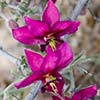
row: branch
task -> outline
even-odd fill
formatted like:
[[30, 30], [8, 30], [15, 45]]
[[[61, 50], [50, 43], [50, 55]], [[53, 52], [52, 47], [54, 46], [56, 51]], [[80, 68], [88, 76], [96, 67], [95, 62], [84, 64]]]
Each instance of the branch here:
[[78, 0], [78, 2], [76, 6], [74, 11], [72, 13], [71, 18], [70, 16], [71, 20], [76, 20], [77, 18], [80, 14], [85, 5], [87, 4], [89, 0]]
[[5, 50], [1, 47], [0, 48], [0, 55], [2, 55], [6, 57], [7, 59], [15, 64], [19, 65], [20, 61], [21, 60], [17, 58], [12, 55]]
[[26, 96], [25, 100], [34, 100], [39, 90], [42, 83], [40, 82], [42, 81], [38, 81], [33, 87], [33, 88], [30, 93]]

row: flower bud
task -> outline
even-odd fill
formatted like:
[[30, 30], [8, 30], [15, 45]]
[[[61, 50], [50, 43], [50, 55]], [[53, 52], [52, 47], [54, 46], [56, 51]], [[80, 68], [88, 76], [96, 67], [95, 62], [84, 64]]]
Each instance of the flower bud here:
[[15, 22], [17, 21], [15, 21], [11, 19], [12, 20], [8, 20], [10, 21], [8, 22], [11, 29], [14, 29], [19, 27], [19, 25]]

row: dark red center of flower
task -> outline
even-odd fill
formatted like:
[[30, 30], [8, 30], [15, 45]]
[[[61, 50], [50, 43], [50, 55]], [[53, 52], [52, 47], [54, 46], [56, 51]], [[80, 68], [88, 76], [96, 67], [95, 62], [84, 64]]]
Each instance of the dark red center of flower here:
[[59, 43], [57, 42], [62, 43], [63, 43], [63, 40], [55, 38], [53, 35], [55, 33], [50, 33], [50, 34], [46, 36], [43, 38], [46, 44], [40, 45], [41, 47], [41, 51], [44, 51], [47, 45], [49, 45], [54, 51], [56, 48], [56, 43]]
[[42, 91], [43, 91], [47, 90], [45, 89], [49, 87], [47, 86], [50, 86], [53, 92], [56, 93], [58, 92], [57, 87], [55, 83], [57, 80], [57, 78], [51, 75], [47, 74], [46, 76], [45, 74], [45, 82], [43, 88], [42, 86]]

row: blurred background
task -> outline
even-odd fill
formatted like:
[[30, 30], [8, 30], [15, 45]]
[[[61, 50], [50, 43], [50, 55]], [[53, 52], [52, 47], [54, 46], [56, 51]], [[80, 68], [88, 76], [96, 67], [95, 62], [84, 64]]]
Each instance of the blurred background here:
[[[86, 56], [92, 59], [92, 60], [85, 63], [81, 65], [83, 67], [90, 73], [93, 75], [84, 74], [80, 73], [76, 68], [74, 71], [74, 73], [76, 85], [77, 86], [80, 84], [86, 84], [86, 86], [92, 84], [97, 84], [99, 90], [100, 86], [100, 42], [100, 0], [90, 0], [91, 2], [87, 4], [87, 7], [84, 7], [84, 8], [81, 13], [81, 15], [76, 19], [79, 20], [81, 22], [80, 26], [77, 32], [74, 34], [68, 37], [67, 40], [72, 48], [75, 55], [80, 54], [78, 53], [83, 52], [85, 56]], [[0, 43], [0, 47], [1, 47], [8, 52], [14, 56], [19, 58], [22, 55], [24, 55], [23, 50], [23, 48], [29, 48], [31, 47], [22, 44], [18, 42], [12, 37], [12, 33], [11, 32], [10, 27], [12, 27], [12, 23], [8, 22], [12, 20], [19, 24], [19, 26], [25, 25], [24, 24], [23, 16], [26, 15], [28, 15], [33, 18], [35, 19], [39, 19], [43, 11], [46, 0], [0, 0]], [[8, 60], [4, 55], [0, 53], [0, 91], [2, 91], [11, 83], [15, 80], [13, 74], [12, 76], [12, 71], [16, 69], [16, 64], [13, 63]], [[60, 12], [61, 18], [61, 20], [65, 20], [65, 19], [69, 18], [73, 10], [77, 3], [77, 0], [55, 0], [57, 1], [56, 4]], [[100, 96], [98, 95], [92, 100], [100, 100]], [[38, 49], [36, 45], [31, 48], [37, 50]], [[42, 96], [43, 98], [45, 97], [46, 98], [46, 96]], [[48, 100], [50, 100], [49, 99], [45, 99]], [[9, 99], [4, 99], [7, 100]]]

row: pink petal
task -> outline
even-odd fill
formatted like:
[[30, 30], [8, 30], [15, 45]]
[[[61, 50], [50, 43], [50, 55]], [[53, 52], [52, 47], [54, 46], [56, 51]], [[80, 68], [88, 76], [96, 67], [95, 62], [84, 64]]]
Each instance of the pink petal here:
[[[73, 96], [72, 100], [77, 100], [75, 99], [79, 100], [87, 100], [94, 97], [96, 95], [97, 91], [97, 86], [95, 85], [91, 85], [93, 86], [90, 86], [81, 90], [80, 91], [75, 93]], [[79, 98], [80, 99], [78, 99], [78, 98]]]
[[[71, 98], [65, 97], [65, 100], [73, 100]], [[78, 98], [74, 100], [80, 100]]]
[[56, 96], [52, 96], [52, 100], [62, 100]]
[[41, 70], [46, 73], [52, 73], [54, 69], [55, 69], [58, 62], [58, 58], [53, 51], [49, 51], [45, 57], [44, 58], [43, 62], [41, 66]]
[[25, 49], [24, 52], [25, 50], [26, 59], [29, 66], [33, 72], [34, 72], [40, 69], [40, 67], [43, 61], [43, 57], [41, 55], [30, 50]]
[[[55, 3], [57, 0], [51, 0]], [[48, 1], [50, 0], [46, 0]]]
[[54, 24], [58, 21], [60, 20], [60, 15], [58, 10], [54, 3], [53, 4], [52, 0], [49, 0], [47, 4], [42, 17], [43, 21], [44, 21], [50, 25], [50, 26], [54, 26], [52, 25]]
[[72, 21], [70, 26], [63, 31], [56, 34], [56, 37], [59, 37], [67, 34], [71, 34], [77, 31], [78, 29], [79, 24], [80, 26], [80, 22], [76, 21]]
[[73, 53], [71, 49], [67, 43], [64, 43], [60, 45], [56, 51], [55, 50], [56, 56], [57, 54], [60, 60], [56, 67], [56, 71], [57, 69], [58, 71], [62, 69], [68, 65], [69, 63], [70, 65], [70, 63], [73, 59]]
[[33, 44], [34, 40], [33, 41], [33, 37], [30, 33], [27, 27], [28, 26], [24, 26], [24, 27], [17, 28], [12, 30], [13, 37], [20, 42], [24, 44]]
[[56, 33], [61, 32], [67, 29], [72, 25], [72, 21], [60, 21], [56, 23], [55, 23], [52, 28], [52, 32]]
[[41, 79], [41, 75], [42, 76], [40, 72], [34, 72], [36, 73], [32, 74], [23, 80], [15, 84], [15, 86], [17, 89], [25, 87], [31, 84], [36, 81]]
[[26, 16], [24, 18], [27, 25], [30, 31], [33, 36], [34, 37], [39, 38], [37, 37], [41, 38], [46, 35], [49, 31], [49, 29], [48, 25], [44, 22], [38, 20], [34, 20]]

